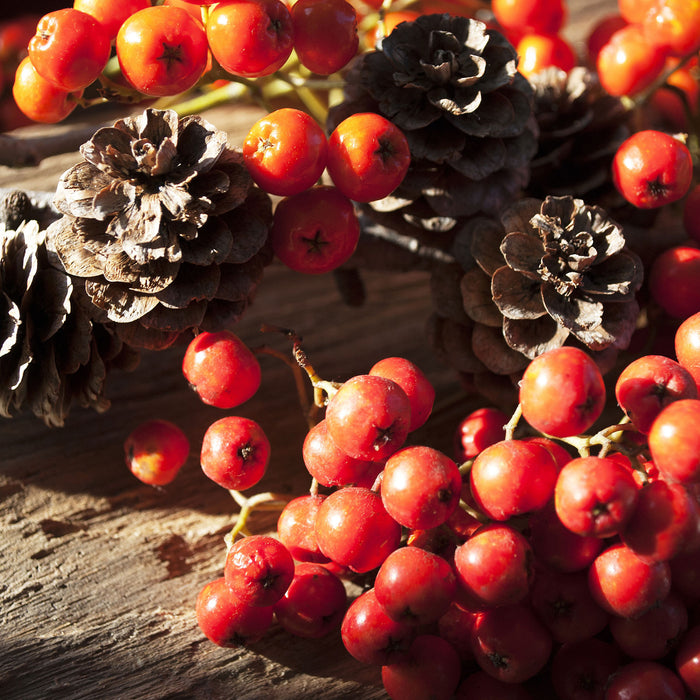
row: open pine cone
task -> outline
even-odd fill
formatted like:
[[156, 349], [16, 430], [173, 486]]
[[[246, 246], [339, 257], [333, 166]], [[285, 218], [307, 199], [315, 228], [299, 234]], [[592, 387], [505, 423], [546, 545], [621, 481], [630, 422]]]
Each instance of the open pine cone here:
[[364, 207], [365, 213], [378, 223], [401, 234], [425, 240], [424, 234], [451, 231], [459, 220], [479, 213], [494, 214], [515, 198], [529, 180], [529, 162], [537, 149], [537, 126], [532, 113], [532, 87], [518, 71], [515, 48], [499, 33], [478, 20], [433, 13], [399, 25], [373, 51], [360, 55], [347, 74], [343, 101], [331, 110], [328, 123], [331, 128], [354, 112], [371, 111], [380, 113], [401, 128], [409, 143], [412, 161], [404, 181], [391, 196]]
[[251, 300], [271, 255], [266, 241], [271, 221], [271, 200], [253, 184], [239, 152], [228, 146], [226, 134], [196, 115], [179, 119], [175, 111], [148, 109], [139, 116], [119, 120], [111, 127], [100, 128], [80, 149], [84, 161], [67, 170], [60, 179], [54, 202], [63, 216], [48, 229], [50, 243], [67, 272], [81, 284], [105, 321], [113, 321], [120, 336], [133, 347], [159, 348], [168, 346], [186, 329], [219, 330], [237, 321]]
[[456, 237], [453, 252], [458, 263], [435, 269], [432, 279], [438, 314], [432, 321], [433, 340], [443, 356], [463, 373], [481, 375], [488, 374], [517, 377], [531, 359], [548, 350], [566, 343], [574, 343], [589, 350], [605, 370], [614, 360], [618, 351], [628, 346], [637, 323], [639, 310], [636, 294], [642, 284], [643, 266], [639, 256], [629, 249], [622, 229], [603, 209], [569, 196], [542, 199], [526, 198], [505, 209], [499, 220], [479, 216], [466, 223]]
[[133, 368], [139, 356], [125, 344], [107, 327], [93, 322], [89, 315], [89, 305], [47, 248], [45, 232], [36, 220], [22, 222], [13, 229], [0, 222], [0, 304], [2, 308], [0, 327], [0, 416], [11, 417], [25, 408], [51, 426], [62, 426], [73, 403], [101, 411], [110, 405], [104, 395], [104, 382], [110, 367]]

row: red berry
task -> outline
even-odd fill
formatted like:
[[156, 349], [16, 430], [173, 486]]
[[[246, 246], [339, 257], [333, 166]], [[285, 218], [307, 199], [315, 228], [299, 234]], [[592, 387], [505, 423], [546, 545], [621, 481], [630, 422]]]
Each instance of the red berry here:
[[563, 27], [567, 13], [566, 3], [562, 0], [492, 0], [491, 7], [498, 24], [505, 29], [532, 32], [556, 33]]
[[217, 420], [208, 427], [203, 437], [200, 460], [202, 469], [206, 476], [225, 489], [246, 490], [257, 484], [264, 476], [270, 457], [270, 442], [261, 426], [251, 419], [239, 416], [229, 416]]
[[646, 14], [642, 22], [646, 37], [651, 44], [661, 47], [676, 56], [683, 56], [696, 52], [700, 47], [700, 4], [695, 0], [664, 0], [656, 2], [651, 11]]
[[466, 416], [458, 425], [455, 436], [455, 450], [456, 458], [460, 463], [475, 457], [488, 446], [505, 439], [505, 427], [510, 417], [499, 409], [489, 407], [477, 409]]
[[182, 430], [172, 422], [160, 419], [152, 419], [141, 424], [131, 432], [125, 441], [124, 446], [127, 466], [137, 478], [147, 484], [160, 486], [171, 483], [188, 458], [190, 447], [188, 439]]
[[695, 696], [700, 696], [700, 625], [695, 625], [684, 634], [676, 652], [674, 661], [677, 672], [685, 684], [686, 688]]
[[648, 129], [636, 132], [629, 137], [618, 147], [613, 160], [612, 172], [615, 185], [624, 198], [637, 207], [645, 209], [657, 208], [681, 199], [688, 191], [692, 180], [693, 168], [692, 157], [688, 148], [680, 139], [660, 131]]
[[122, 23], [134, 13], [151, 5], [150, 0], [73, 0], [73, 8], [93, 16], [105, 29], [110, 40], [115, 38]]
[[519, 58], [518, 69], [521, 74], [528, 78], [549, 67], [556, 67], [566, 72], [570, 71], [577, 63], [576, 53], [570, 43], [560, 35], [554, 34], [526, 33], [518, 42], [516, 48]]
[[658, 662], [652, 661], [636, 660], [619, 667], [611, 677], [606, 689], [605, 700], [627, 700], [631, 698], [652, 697], [656, 700], [684, 700], [686, 696], [682, 681], [672, 670]]
[[674, 345], [676, 357], [679, 363], [690, 372], [694, 379], [699, 391], [700, 391], [700, 311], [686, 318], [676, 330], [674, 338]]
[[700, 311], [700, 289], [697, 283], [698, 276], [700, 272], [700, 249], [692, 246], [681, 245], [664, 250], [652, 261], [649, 273], [649, 289], [653, 298], [670, 317], [684, 319]]
[[261, 369], [256, 357], [240, 338], [230, 331], [222, 331], [217, 333], [203, 332], [197, 335], [189, 344], [184, 355], [182, 367], [185, 378], [204, 403], [221, 408], [233, 408], [249, 400], [259, 388], [261, 379]]
[[700, 399], [684, 399], [672, 403], [662, 410], [653, 423], [648, 436], [648, 443], [653, 462], [665, 478], [683, 483], [700, 483], [700, 434], [697, 429], [700, 424]]
[[300, 562], [328, 563], [329, 559], [320, 552], [315, 531], [315, 523], [318, 510], [325, 499], [325, 495], [317, 494], [306, 494], [292, 499], [285, 505], [278, 518], [277, 525], [277, 532], [280, 540], [290, 552], [294, 559]]

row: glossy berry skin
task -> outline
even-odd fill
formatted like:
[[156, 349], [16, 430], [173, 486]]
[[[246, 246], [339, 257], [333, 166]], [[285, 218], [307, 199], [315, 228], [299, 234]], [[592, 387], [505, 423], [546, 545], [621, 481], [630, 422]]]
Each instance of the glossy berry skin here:
[[289, 551], [280, 541], [270, 536], [262, 535], [251, 535], [238, 540], [232, 544], [227, 553], [224, 566], [224, 575], [226, 583], [236, 597], [251, 606], [272, 606], [284, 595], [294, 576], [294, 562]]
[[532, 678], [543, 669], [549, 659], [552, 648], [552, 640], [550, 635], [529, 606], [522, 604], [497, 607], [485, 611], [475, 620], [472, 635], [472, 648], [477, 663], [485, 672], [502, 681], [510, 683], [520, 683]]
[[640, 616], [655, 606], [669, 594], [671, 585], [670, 569], [667, 562], [658, 562], [651, 564], [643, 563], [628, 547], [619, 542], [611, 545], [597, 556], [588, 571], [588, 581], [591, 592], [598, 605], [612, 614], [632, 618]]
[[514, 440], [503, 440], [484, 449], [474, 460], [469, 475], [471, 492], [479, 508], [492, 519], [504, 521], [515, 515], [520, 515], [543, 507], [553, 495], [558, 473], [558, 467], [549, 450], [539, 443]]
[[233, 408], [249, 400], [257, 391], [260, 385], [261, 373], [259, 362], [253, 353], [238, 336], [230, 331], [223, 331], [215, 333], [203, 332], [198, 334], [189, 344], [183, 357], [182, 370], [186, 380], [204, 403], [221, 408]]
[[634, 360], [624, 368], [618, 377], [615, 387], [615, 396], [619, 405], [638, 431], [647, 434], [654, 419], [664, 407], [675, 400], [698, 397], [697, 386], [690, 372], [677, 362], [670, 358], [662, 355], [645, 355]]
[[151, 6], [150, 0], [74, 0], [73, 8], [91, 15], [104, 27], [110, 40], [115, 39], [122, 23], [130, 16], [136, 12]]
[[399, 547], [387, 556], [377, 572], [374, 587], [377, 599], [392, 619], [413, 624], [424, 624], [437, 621], [450, 607], [456, 586], [455, 575], [449, 563], [439, 555], [413, 546]]
[[405, 622], [398, 622], [389, 617], [376, 597], [375, 590], [371, 588], [363, 593], [352, 602], [347, 610], [341, 625], [341, 636], [343, 644], [350, 655], [362, 663], [372, 665], [385, 665], [407, 659], [410, 645], [416, 635], [414, 626]]
[[310, 115], [300, 110], [292, 108], [283, 108], [274, 111], [259, 119], [250, 130], [243, 142], [242, 151], [246, 167], [256, 184], [270, 194], [286, 197], [300, 193], [314, 185], [323, 173], [327, 162], [327, 140], [324, 131]]
[[411, 419], [408, 431], [413, 431], [425, 424], [431, 414], [435, 397], [435, 389], [423, 371], [414, 362], [402, 357], [386, 357], [376, 362], [369, 370], [370, 375], [382, 376], [395, 382], [403, 389], [409, 399], [411, 407]]
[[210, 12], [206, 26], [206, 35], [212, 55], [226, 71], [235, 75], [252, 78], [268, 75], [281, 68], [289, 57], [293, 47], [293, 28], [288, 6], [280, 0], [226, 0], [216, 4]]
[[621, 539], [639, 558], [648, 563], [659, 561], [668, 561], [681, 552], [698, 531], [698, 505], [683, 485], [658, 479], [642, 486], [639, 491], [636, 504], [632, 516], [621, 533]]
[[555, 510], [562, 523], [573, 532], [581, 536], [609, 537], [620, 532], [632, 516], [638, 497], [638, 487], [630, 471], [615, 460], [605, 457], [590, 456], [573, 459], [562, 468], [557, 480], [554, 493]]
[[526, 368], [520, 381], [519, 396], [523, 417], [536, 430], [555, 437], [566, 437], [585, 433], [601, 414], [605, 403], [606, 391], [601, 372], [591, 357], [579, 348], [564, 346], [543, 353], [531, 361]]
[[411, 159], [408, 143], [402, 131], [385, 117], [373, 112], [352, 114], [335, 127], [328, 140], [328, 173], [335, 186], [353, 201], [368, 202], [384, 198], [396, 189], [406, 175]]
[[685, 700], [686, 694], [682, 681], [671, 669], [656, 661], [635, 660], [623, 665], [613, 674], [606, 689], [605, 700], [625, 700], [636, 698], [648, 697], [657, 700]]
[[661, 47], [666, 50], [672, 55], [680, 57], [697, 51], [700, 47], [700, 4], [695, 0], [665, 0], [655, 3], [651, 12], [647, 13], [642, 22], [645, 33], [650, 43]]
[[475, 457], [488, 446], [505, 439], [505, 427], [510, 417], [498, 408], [485, 407], [475, 410], [462, 419], [457, 427], [455, 435], [455, 454], [458, 461], [463, 462]]
[[156, 486], [161, 486], [172, 482], [188, 458], [190, 449], [189, 441], [184, 432], [175, 424], [167, 420], [153, 419], [140, 424], [129, 434], [124, 444], [126, 463], [132, 473], [144, 483]]
[[[38, 22], [36, 33], [30, 40], [28, 46], [29, 57], [38, 73], [48, 81], [65, 91], [70, 92], [84, 88], [94, 82], [105, 67], [110, 54], [110, 39], [105, 28], [94, 18], [90, 15], [72, 8], [65, 8], [45, 14]], [[90, 37], [90, 41], [85, 41], [86, 36]]]
[[686, 318], [677, 328], [674, 337], [674, 347], [677, 360], [684, 368], [688, 370], [693, 377], [700, 393], [700, 311]]
[[332, 271], [347, 261], [356, 249], [360, 234], [360, 226], [352, 202], [335, 187], [320, 185], [285, 198], [276, 205], [269, 241], [277, 258], [288, 267], [298, 272], [310, 274], [322, 274]]
[[403, 700], [409, 697], [415, 700], [450, 700], [460, 680], [461, 670], [459, 655], [449, 642], [434, 634], [424, 634], [416, 637], [410, 646], [407, 660], [383, 666], [381, 674], [384, 688], [392, 700]]
[[338, 71], [346, 65], [357, 53], [359, 42], [357, 30], [357, 14], [355, 8], [345, 0], [299, 0], [291, 6], [291, 13], [294, 41], [294, 48], [302, 65], [312, 72], [321, 75], [329, 75]]
[[277, 620], [285, 631], [296, 636], [309, 639], [319, 639], [339, 629], [346, 610], [347, 596], [343, 583], [336, 575], [317, 563], [302, 562], [296, 564], [293, 579], [282, 598], [274, 604], [273, 609]]
[[607, 44], [611, 37], [615, 32], [628, 24], [628, 21], [618, 13], [614, 12], [603, 16], [594, 23], [586, 37], [586, 54], [588, 59], [588, 63], [592, 66], [596, 65], [598, 55], [602, 47]]
[[375, 375], [357, 375], [344, 382], [328, 403], [325, 416], [329, 433], [337, 446], [353, 458], [371, 461], [385, 461], [403, 445], [409, 432], [411, 417], [410, 401], [401, 387], [394, 381]]
[[617, 646], [629, 657], [635, 659], [652, 660], [661, 659], [674, 650], [688, 626], [688, 615], [687, 608], [678, 595], [672, 592], [656, 606], [637, 618], [632, 619], [615, 616], [611, 616], [609, 624], [610, 631]]
[[429, 529], [443, 524], [459, 505], [462, 483], [461, 475], [455, 462], [440, 451], [426, 446], [410, 446], [402, 449], [392, 455], [385, 464], [380, 490], [382, 501], [389, 515], [406, 528]]
[[683, 320], [700, 311], [700, 291], [697, 284], [697, 280], [700, 273], [700, 249], [693, 246], [679, 245], [665, 250], [655, 257], [650, 267], [648, 284], [652, 297], [669, 316]]
[[599, 51], [597, 57], [596, 68], [602, 87], [610, 94], [616, 96], [634, 96], [650, 86], [665, 68], [666, 53], [664, 49], [650, 45], [641, 26], [635, 23], [625, 26], [613, 33], [609, 40]]
[[528, 78], [549, 67], [556, 67], [567, 72], [571, 70], [577, 63], [576, 53], [569, 42], [558, 34], [549, 34], [527, 33], [518, 41], [516, 49], [519, 57], [518, 69], [521, 74]]
[[205, 585], [198, 595], [196, 603], [196, 616], [199, 627], [206, 637], [215, 644], [222, 647], [235, 648], [259, 641], [273, 624], [273, 610], [271, 606], [251, 606], [232, 593], [223, 576]]
[[78, 105], [83, 93], [82, 89], [70, 92], [59, 88], [42, 77], [36, 70], [27, 55], [20, 63], [17, 68], [12, 89], [12, 93], [15, 103], [22, 113], [35, 122], [48, 123], [57, 123], [66, 118]]
[[650, 430], [648, 440], [652, 460], [665, 478], [682, 483], [700, 483], [700, 434], [697, 429], [700, 421], [700, 399], [685, 399], [671, 403], [656, 418]]
[[246, 490], [258, 483], [264, 475], [269, 461], [271, 449], [269, 439], [260, 425], [254, 420], [240, 416], [227, 416], [216, 421], [208, 427], [203, 437], [200, 458], [201, 467], [206, 476], [225, 489]]
[[696, 696], [700, 696], [700, 625], [697, 624], [692, 627], [684, 634], [676, 651], [674, 659], [675, 668], [678, 674], [685, 684], [690, 693]]
[[458, 583], [467, 601], [472, 601], [474, 607], [478, 609], [518, 603], [526, 599], [534, 580], [534, 573], [532, 550], [525, 537], [512, 527], [501, 523], [491, 523], [481, 527], [464, 543], [455, 550], [454, 561]]
[[277, 526], [278, 539], [283, 543], [295, 560], [299, 562], [325, 563], [329, 561], [328, 557], [322, 554], [319, 548], [315, 532], [315, 521], [318, 510], [325, 499], [325, 495], [319, 494], [305, 494], [292, 499], [286, 504], [278, 517]]
[[492, 0], [491, 7], [495, 18], [499, 25], [508, 30], [536, 32], [555, 34], [562, 28], [567, 14], [565, 3], [561, 0]]
[[688, 191], [692, 180], [693, 166], [690, 151], [680, 139], [666, 133], [651, 129], [636, 132], [626, 139], [618, 148], [613, 159], [612, 170], [614, 184], [625, 199], [636, 207], [644, 209], [657, 208], [681, 199]]
[[181, 8], [168, 6], [152, 6], [134, 13], [121, 25], [116, 40], [116, 50], [122, 74], [134, 88], [145, 95], [156, 97], [176, 95], [193, 87], [204, 73], [208, 58], [207, 40], [202, 24]]
[[315, 525], [316, 536], [321, 552], [333, 561], [358, 573], [363, 573], [379, 567], [389, 554], [399, 546], [401, 535], [401, 526], [389, 516], [384, 507], [380, 495], [365, 487], [344, 487], [328, 495], [318, 510]]

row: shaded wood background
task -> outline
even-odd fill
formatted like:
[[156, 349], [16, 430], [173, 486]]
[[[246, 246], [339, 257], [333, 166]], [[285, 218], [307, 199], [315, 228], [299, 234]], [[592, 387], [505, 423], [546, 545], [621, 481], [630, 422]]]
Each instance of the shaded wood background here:
[[[361, 666], [348, 656], [337, 635], [319, 642], [294, 639], [276, 628], [251, 649], [221, 650], [201, 636], [194, 615], [194, 600], [203, 585], [223, 572], [224, 538], [238, 510], [228, 494], [203, 476], [197, 459], [205, 427], [226, 413], [203, 405], [186, 385], [180, 371], [182, 346], [144, 355], [135, 372], [110, 376], [106, 393], [113, 405], [104, 415], [74, 408], [63, 429], [49, 429], [30, 415], [0, 421], [0, 616], [0, 698], [24, 700], [58, 698], [310, 698], [385, 698], [378, 669]], [[464, 396], [452, 371], [438, 363], [427, 343], [423, 329], [431, 308], [427, 276], [420, 272], [404, 274], [366, 273], [367, 303], [359, 309], [343, 305], [331, 276], [299, 276], [274, 263], [267, 271], [255, 301], [235, 331], [252, 346], [266, 343], [287, 354], [290, 348], [286, 338], [259, 333], [262, 322], [293, 328], [302, 336], [309, 358], [323, 378], [340, 380], [366, 370], [382, 356], [403, 355], [419, 364], [437, 387], [435, 415], [414, 439], [450, 452], [453, 431], [459, 418], [473, 408], [473, 400]], [[257, 395], [237, 411], [260, 422], [272, 438], [273, 452], [268, 474], [253, 491], [274, 490], [300, 495], [310, 484], [299, 455], [306, 428], [289, 368], [276, 358], [263, 355], [263, 383]], [[162, 490], [140, 484], [126, 469], [121, 445], [132, 428], [153, 417], [168, 418], [183, 427], [191, 440], [192, 454], [176, 481]], [[51, 156], [34, 168], [0, 168], [0, 186], [53, 191], [59, 175], [79, 158], [72, 152]], [[229, 107], [207, 111], [206, 118], [229, 132], [232, 143], [238, 143], [259, 114], [255, 108]], [[582, 37], [593, 20], [615, 8], [614, 0], [596, 2], [570, 1], [568, 36]], [[81, 129], [96, 118], [88, 114], [66, 126], [26, 128], [17, 133], [24, 138]], [[274, 514], [255, 515], [251, 526], [260, 533], [274, 529]]]

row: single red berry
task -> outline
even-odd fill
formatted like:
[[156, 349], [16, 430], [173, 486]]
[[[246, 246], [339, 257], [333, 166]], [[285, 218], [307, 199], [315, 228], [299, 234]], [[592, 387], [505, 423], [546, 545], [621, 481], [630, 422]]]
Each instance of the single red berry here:
[[408, 143], [403, 133], [395, 124], [379, 114], [370, 112], [352, 114], [335, 127], [328, 140], [328, 173], [335, 186], [353, 201], [368, 202], [384, 198], [396, 189], [404, 178], [410, 164], [411, 156]]
[[270, 113], [258, 120], [251, 128], [244, 140], [242, 148], [243, 157], [247, 168], [256, 184], [270, 194], [281, 196], [288, 196], [300, 193], [312, 186], [319, 180], [326, 166], [327, 160], [327, 140], [324, 131], [314, 119], [307, 113], [294, 108], [281, 108]]
[[648, 436], [648, 444], [653, 462], [665, 478], [683, 483], [700, 483], [700, 433], [697, 428], [700, 423], [700, 399], [684, 399], [672, 403], [662, 410], [653, 423]]
[[671, 581], [670, 569], [667, 562], [657, 562], [648, 564], [639, 559], [634, 552], [620, 541], [611, 545], [597, 556], [588, 571], [588, 581], [591, 592], [598, 605], [612, 614], [631, 618], [639, 616], [651, 609], [666, 597], [670, 593]]
[[290, 552], [293, 558], [298, 562], [326, 563], [331, 560], [320, 552], [315, 532], [315, 522], [319, 507], [325, 499], [325, 495], [319, 494], [306, 494], [292, 499], [286, 504], [278, 517], [277, 526], [277, 532], [279, 539]]
[[571, 45], [565, 38], [558, 34], [526, 33], [517, 43], [516, 50], [519, 57], [518, 70], [524, 76], [528, 78], [547, 68], [556, 67], [568, 73], [578, 62], [575, 51]]
[[125, 20], [136, 12], [151, 6], [150, 0], [73, 0], [73, 8], [93, 16], [105, 29], [110, 40], [116, 38], [119, 29]]
[[681, 680], [671, 669], [659, 662], [655, 661], [635, 660], [621, 666], [612, 675], [606, 688], [605, 700], [625, 700], [632, 698], [652, 697], [658, 700], [684, 700], [687, 696]]
[[459, 505], [462, 483], [462, 478], [456, 463], [439, 450], [425, 446], [412, 446], [401, 449], [386, 460], [380, 489], [382, 501], [389, 515], [406, 528], [429, 529], [443, 524]]
[[273, 251], [282, 263], [295, 271], [312, 274], [320, 274], [332, 271], [347, 261], [355, 250], [360, 236], [360, 224], [351, 201], [335, 187], [319, 185], [285, 198], [277, 204], [270, 233], [270, 241]]
[[594, 22], [586, 37], [586, 52], [588, 59], [588, 63], [594, 67], [596, 64], [598, 55], [603, 46], [608, 43], [611, 37], [615, 32], [628, 24], [628, 21], [618, 13], [613, 13], [602, 17]]
[[159, 486], [171, 483], [188, 458], [190, 449], [189, 441], [184, 432], [172, 422], [160, 419], [153, 419], [140, 424], [129, 435], [125, 441], [124, 448], [127, 466], [136, 477], [147, 484]]
[[455, 574], [450, 564], [441, 556], [414, 546], [398, 548], [388, 555], [377, 572], [374, 587], [377, 599], [391, 618], [400, 621], [416, 624], [434, 622], [444, 614], [450, 607], [456, 586]]
[[259, 641], [273, 624], [273, 606], [251, 606], [233, 593], [226, 583], [225, 578], [221, 577], [205, 585], [198, 595], [196, 603], [196, 616], [199, 627], [206, 637], [215, 644], [222, 647], [234, 648]]
[[504, 521], [515, 515], [520, 515], [543, 507], [552, 497], [559, 470], [551, 452], [540, 443], [515, 440], [503, 440], [486, 448], [476, 456], [469, 474], [471, 492], [480, 510], [495, 520]]
[[562, 0], [492, 0], [491, 8], [497, 23], [505, 29], [532, 32], [540, 32], [553, 34], [559, 32], [563, 27], [567, 13], [566, 3]]
[[395, 382], [403, 389], [409, 399], [411, 406], [411, 418], [409, 431], [413, 431], [425, 424], [431, 413], [435, 397], [435, 389], [423, 371], [414, 363], [406, 358], [398, 357], [387, 357], [376, 362], [369, 370], [370, 375], [382, 376]]
[[693, 377], [700, 393], [700, 311], [688, 317], [677, 327], [674, 337], [674, 347], [677, 360], [684, 368], [688, 370]]
[[700, 312], [700, 291], [697, 281], [700, 270], [700, 249], [693, 246], [679, 245], [665, 250], [655, 257], [651, 264], [649, 272], [649, 289], [653, 298], [669, 316], [683, 320], [696, 313]]
[[461, 676], [461, 663], [458, 653], [449, 642], [434, 634], [424, 634], [416, 637], [409, 648], [407, 659], [382, 666], [381, 675], [384, 688], [392, 700], [403, 700], [410, 697], [416, 700], [452, 700]]
[[214, 4], [209, 14], [206, 26], [206, 35], [210, 49], [214, 57], [223, 68], [230, 73], [244, 77], [253, 78], [269, 75], [282, 67], [290, 55], [293, 47], [293, 28], [289, 7], [280, 0], [225, 0]]
[[672, 55], [683, 56], [696, 52], [700, 47], [700, 4], [695, 0], [659, 0], [645, 16], [642, 23], [646, 36], [650, 44], [661, 47]]
[[488, 446], [505, 439], [505, 427], [510, 417], [498, 408], [485, 407], [473, 411], [460, 421], [455, 433], [455, 450], [456, 458], [460, 463], [474, 458]]
[[411, 410], [410, 401], [401, 387], [394, 381], [375, 375], [357, 375], [344, 382], [328, 403], [325, 416], [329, 433], [337, 446], [352, 457], [376, 462], [386, 460], [403, 445], [408, 434], [411, 418]]
[[119, 30], [116, 40], [116, 50], [122, 74], [133, 87], [143, 94], [156, 97], [176, 95], [193, 87], [204, 73], [208, 58], [208, 46], [203, 26], [186, 11], [178, 7], [164, 6], [152, 6], [138, 11], [126, 19]]
[[695, 696], [700, 696], [700, 625], [697, 624], [692, 627], [683, 635], [674, 657], [674, 664], [678, 674], [685, 684], [686, 688]]
[[472, 601], [472, 607], [477, 608], [491, 607], [519, 603], [527, 598], [534, 579], [534, 559], [531, 548], [525, 537], [509, 525], [501, 523], [491, 523], [480, 528], [464, 543], [455, 550], [454, 562], [459, 586], [468, 601]]
[[605, 386], [600, 370], [591, 357], [583, 351], [574, 347], [563, 346], [543, 353], [531, 361], [526, 368], [520, 381], [519, 394], [523, 417], [535, 429], [554, 437], [566, 437], [580, 434], [589, 429], [602, 413], [606, 396]]
[[698, 398], [697, 386], [690, 372], [672, 359], [662, 355], [645, 355], [634, 360], [624, 368], [618, 377], [615, 387], [615, 395], [618, 403], [638, 431], [647, 434], [654, 419], [664, 407], [675, 400], [687, 398]]
[[314, 73], [322, 75], [329, 75], [338, 71], [346, 65], [356, 54], [359, 46], [359, 37], [357, 31], [357, 11], [347, 0], [298, 0], [291, 6], [291, 13], [294, 41], [294, 48], [301, 64]]
[[227, 585], [235, 596], [246, 604], [254, 606], [272, 606], [284, 595], [294, 576], [294, 561], [288, 549], [278, 540], [270, 536], [262, 535], [250, 535], [234, 542], [227, 552], [224, 568], [224, 575]]
[[624, 17], [628, 23], [641, 23], [658, 2], [658, 0], [617, 0], [617, 4], [620, 15]]
[[273, 609], [277, 620], [285, 631], [299, 637], [311, 639], [321, 638], [339, 629], [347, 608], [347, 595], [341, 579], [318, 563], [301, 562], [296, 564], [292, 581], [283, 596], [274, 604]]
[[189, 344], [184, 354], [182, 368], [184, 377], [199, 396], [204, 403], [221, 408], [233, 408], [249, 400], [259, 389], [261, 378], [260, 364], [254, 354], [239, 337], [230, 331], [222, 331], [217, 333], [203, 332], [198, 334]]
[[225, 489], [246, 490], [257, 484], [264, 475], [269, 461], [271, 449], [269, 439], [260, 425], [254, 420], [240, 416], [227, 416], [216, 421], [207, 428], [203, 438], [200, 457], [201, 467], [206, 476]]
[[366, 488], [360, 487], [343, 487], [328, 495], [318, 510], [315, 525], [316, 538], [321, 552], [331, 560], [358, 573], [363, 573], [379, 567], [389, 554], [399, 546], [401, 535], [401, 527], [385, 510], [380, 495]]
[[692, 157], [688, 148], [680, 138], [652, 129], [634, 132], [618, 148], [613, 159], [612, 170], [614, 184], [625, 199], [635, 206], [644, 209], [657, 208], [681, 199], [688, 191], [692, 180], [693, 168]]

